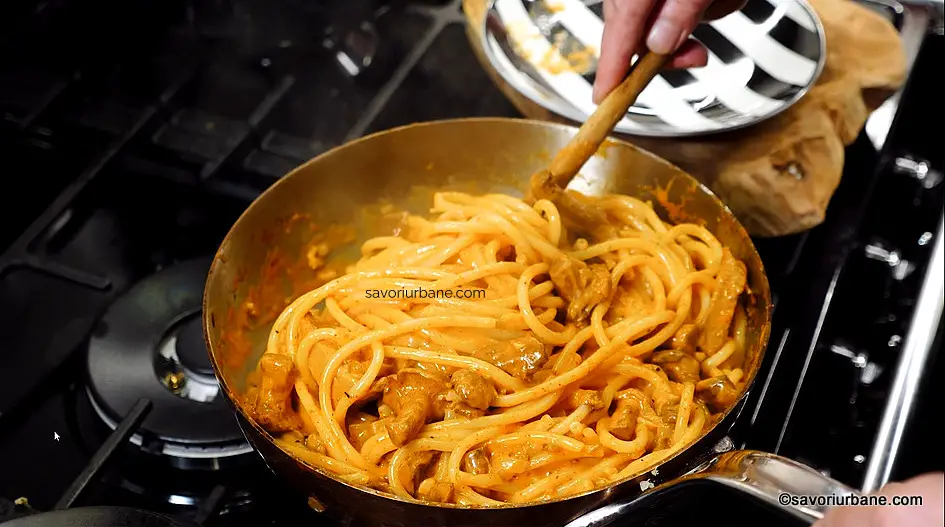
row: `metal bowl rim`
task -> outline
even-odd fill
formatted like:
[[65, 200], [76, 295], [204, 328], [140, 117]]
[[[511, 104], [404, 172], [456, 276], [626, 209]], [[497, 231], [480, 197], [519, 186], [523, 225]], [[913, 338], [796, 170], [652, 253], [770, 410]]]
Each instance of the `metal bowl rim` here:
[[[708, 137], [745, 129], [776, 117], [797, 104], [817, 83], [825, 68], [827, 55], [825, 30], [821, 19], [808, 0], [787, 0], [798, 3], [812, 19], [817, 34], [819, 45], [819, 55], [812, 78], [796, 93], [787, 99], [783, 99], [776, 109], [765, 114], [750, 116], [743, 122], [713, 130], [677, 131], [650, 131], [630, 130], [617, 125], [616, 132], [629, 137], [654, 138], [681, 138]], [[488, 0], [480, 30], [479, 43], [492, 69], [501, 76], [504, 81], [518, 93], [533, 103], [558, 116], [577, 123], [583, 122], [589, 117], [565, 100], [555, 94], [549, 94], [539, 87], [529, 75], [519, 72], [529, 85], [528, 89], [542, 93], [549, 99], [560, 101], [557, 105], [547, 101], [537, 99], [528, 93], [517, 79], [513, 78], [507, 70], [499, 65], [490, 44], [490, 33], [488, 29], [489, 16], [498, 0]]]

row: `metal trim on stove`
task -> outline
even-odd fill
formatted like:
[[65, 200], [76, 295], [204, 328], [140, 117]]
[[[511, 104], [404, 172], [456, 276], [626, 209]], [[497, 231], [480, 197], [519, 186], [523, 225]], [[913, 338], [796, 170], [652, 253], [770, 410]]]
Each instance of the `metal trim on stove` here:
[[945, 301], [945, 256], [943, 246], [945, 223], [945, 213], [939, 221], [931, 256], [901, 352], [892, 387], [867, 467], [862, 487], [863, 492], [872, 492], [883, 486], [889, 479], [896, 462], [902, 439], [914, 409], [919, 382], [930, 354], [942, 314]]
[[[930, 28], [936, 24], [937, 17], [933, 16], [935, 2], [931, 2], [924, 0], [857, 0], [865, 5], [871, 4], [893, 10], [901, 21], [901, 25], [897, 24], [903, 46], [906, 63], [907, 74], [911, 73], [912, 68], [917, 57], [920, 48]], [[886, 141], [897, 113], [902, 91], [901, 89], [887, 99], [887, 100], [869, 116], [864, 129], [872, 144], [877, 150], [881, 150]]]

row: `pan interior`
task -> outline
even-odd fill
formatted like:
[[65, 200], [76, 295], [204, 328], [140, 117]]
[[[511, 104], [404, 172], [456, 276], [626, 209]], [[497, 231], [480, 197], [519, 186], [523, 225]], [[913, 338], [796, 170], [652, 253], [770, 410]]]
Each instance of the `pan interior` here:
[[[546, 167], [551, 158], [577, 131], [572, 127], [532, 121], [507, 119], [466, 119], [419, 124], [375, 134], [334, 149], [295, 169], [259, 197], [241, 216], [222, 243], [212, 265], [204, 295], [205, 334], [214, 369], [229, 400], [260, 433], [272, 440], [241, 407], [240, 397], [248, 375], [264, 350], [270, 326], [289, 301], [321, 283], [309, 263], [309, 250], [322, 239], [338, 245], [327, 258], [329, 266], [341, 268], [358, 257], [360, 243], [369, 237], [393, 234], [386, 217], [392, 210], [426, 214], [435, 191], [454, 190], [476, 193], [505, 193], [521, 198], [534, 171]], [[767, 344], [770, 314], [770, 294], [762, 262], [745, 230], [727, 208], [706, 188], [671, 164], [627, 143], [610, 141], [588, 162], [569, 188], [591, 195], [621, 193], [651, 202], [664, 221], [701, 223], [747, 265], [750, 292], [745, 370], [747, 387], [751, 385]]]

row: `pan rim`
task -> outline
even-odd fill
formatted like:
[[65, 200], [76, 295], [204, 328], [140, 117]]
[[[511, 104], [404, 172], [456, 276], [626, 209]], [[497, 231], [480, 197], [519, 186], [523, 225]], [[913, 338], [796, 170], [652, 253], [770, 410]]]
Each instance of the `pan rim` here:
[[280, 446], [273, 435], [262, 427], [246, 412], [222, 370], [210, 336], [211, 318], [208, 310], [210, 285], [217, 271], [217, 264], [226, 264], [222, 253], [239, 228], [266, 197], [272, 195], [289, 179], [324, 157], [372, 140], [377, 137], [409, 129], [441, 126], [460, 123], [473, 123], [482, 124], [497, 123], [556, 129], [575, 135], [578, 128], [570, 125], [525, 118], [491, 117], [445, 119], [413, 123], [371, 133], [328, 150], [297, 166], [261, 193], [240, 215], [230, 228], [215, 252], [207, 277], [201, 302], [204, 338], [214, 372], [228, 401], [242, 419], [270, 444], [290, 459], [316, 475], [358, 491], [401, 503], [443, 509], [477, 511], [520, 509], [576, 500], [627, 484], [677, 459], [710, 434], [734, 412], [740, 411], [753, 387], [766, 353], [770, 337], [770, 326], [773, 310], [767, 273], [753, 241], [742, 224], [724, 202], [704, 184], [674, 164], [628, 141], [611, 136], [607, 140], [608, 144], [617, 144], [642, 154], [654, 161], [671, 167], [696, 184], [732, 220], [739, 236], [748, 242], [753, 255], [757, 257], [764, 291], [756, 292], [755, 296], [767, 299], [759, 339], [759, 348], [755, 361], [758, 366], [752, 368], [746, 381], [746, 386], [735, 402], [726, 409], [710, 427], [706, 429], [691, 443], [645, 471], [627, 477], [604, 486], [556, 499], [490, 506], [466, 506], [449, 503], [430, 502], [405, 498], [369, 487], [346, 482], [325, 471], [306, 462]]

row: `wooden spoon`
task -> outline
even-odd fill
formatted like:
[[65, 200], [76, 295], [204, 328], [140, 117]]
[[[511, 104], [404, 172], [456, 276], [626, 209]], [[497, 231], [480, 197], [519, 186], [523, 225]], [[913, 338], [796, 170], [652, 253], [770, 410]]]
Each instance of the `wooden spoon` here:
[[571, 140], [554, 158], [548, 168], [532, 176], [527, 201], [532, 202], [542, 199], [552, 200], [575, 223], [590, 230], [607, 222], [604, 213], [573, 193], [565, 193], [564, 189], [590, 157], [594, 155], [619, 121], [624, 117], [639, 95], [669, 60], [669, 56], [646, 52], [634, 63], [626, 79], [609, 94], [580, 128], [578, 132]]

